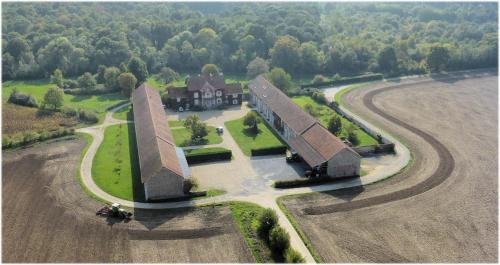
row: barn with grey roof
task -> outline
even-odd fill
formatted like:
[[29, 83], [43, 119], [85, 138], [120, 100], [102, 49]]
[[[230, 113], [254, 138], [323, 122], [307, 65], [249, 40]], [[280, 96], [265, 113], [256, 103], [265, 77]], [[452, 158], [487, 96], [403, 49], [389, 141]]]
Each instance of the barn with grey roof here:
[[146, 200], [154, 200], [181, 197], [185, 195], [185, 183], [189, 176], [189, 170], [183, 150], [175, 146], [171, 131], [168, 125], [167, 118], [161, 102], [160, 94], [156, 90], [145, 83], [139, 87], [133, 92], [132, 98], [134, 121], [141, 176], [141, 181], [144, 185]]
[[284, 93], [269, 82], [263, 76], [259, 76], [248, 84], [250, 95], [250, 102], [269, 125], [287, 142], [289, 146], [299, 154], [310, 167], [318, 169], [321, 172], [331, 177], [342, 177], [360, 175], [360, 155], [331, 133], [313, 117], [304, 111], [297, 105]]

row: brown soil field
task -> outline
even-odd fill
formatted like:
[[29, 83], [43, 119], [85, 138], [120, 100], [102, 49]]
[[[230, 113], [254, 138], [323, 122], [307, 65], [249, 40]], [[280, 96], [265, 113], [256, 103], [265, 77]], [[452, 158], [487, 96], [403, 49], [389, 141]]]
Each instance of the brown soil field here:
[[498, 79], [496, 75], [479, 75], [467, 79], [456, 74], [454, 78], [440, 77], [435, 80], [422, 78], [420, 83], [412, 84], [415, 80], [379, 84], [350, 91], [342, 97], [347, 107], [403, 141], [412, 151], [413, 161], [403, 172], [385, 181], [359, 188], [294, 197], [284, 200], [284, 205], [288, 208], [325, 262], [497, 262], [498, 256], [498, 208], [497, 204], [498, 192], [498, 134], [497, 121]]
[[2, 262], [129, 262], [141, 263], [158, 262], [166, 263], [189, 262], [255, 262], [227, 206], [222, 206], [169, 210], [135, 210], [133, 219], [127, 223], [95, 216], [95, 211], [103, 206], [87, 196], [80, 187], [75, 175], [81, 152], [85, 144], [84, 140], [75, 139], [62, 141], [53, 141], [30, 148], [3, 152], [2, 205]]
[[14, 137], [26, 132], [40, 132], [57, 130], [62, 127], [68, 127], [75, 126], [79, 121], [75, 118], [66, 117], [61, 113], [57, 112], [55, 113], [39, 111], [38, 109], [16, 105], [4, 102], [2, 105], [2, 134], [7, 136]]

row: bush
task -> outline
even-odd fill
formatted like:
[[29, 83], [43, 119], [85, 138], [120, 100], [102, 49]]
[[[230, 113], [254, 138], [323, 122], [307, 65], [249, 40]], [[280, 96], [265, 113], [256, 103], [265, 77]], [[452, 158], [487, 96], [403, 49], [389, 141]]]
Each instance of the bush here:
[[270, 155], [285, 154], [287, 149], [287, 147], [283, 145], [279, 146], [270, 147], [255, 149], [251, 149], [251, 156], [259, 156]]
[[288, 248], [285, 253], [285, 262], [288, 263], [304, 263], [305, 261], [301, 254], [292, 248]]
[[7, 136], [2, 137], [2, 149], [14, 148], [23, 146], [31, 144], [37, 142], [46, 140], [74, 134], [76, 130], [72, 129], [59, 129], [59, 130], [48, 132], [46, 131], [39, 134], [34, 132], [27, 132], [23, 134], [21, 138], [17, 140]]
[[198, 186], [198, 184], [194, 178], [189, 178], [185, 180], [184, 179], [183, 192], [187, 194], [188, 193], [192, 190], [190, 189], [196, 189]]
[[65, 116], [70, 117], [76, 117], [78, 115], [78, 111], [76, 109], [69, 107], [63, 107], [61, 110], [61, 111]]
[[271, 229], [278, 225], [278, 217], [276, 213], [273, 209], [267, 208], [263, 210], [263, 211], [259, 217], [259, 224], [258, 231], [260, 235], [264, 238], [268, 238], [269, 233]]
[[97, 123], [98, 121], [98, 117], [96, 113], [92, 111], [81, 109], [78, 116], [81, 121], [88, 123]]
[[326, 78], [322, 75], [315, 75], [312, 81], [313, 85], [314, 84], [322, 83], [326, 81]]
[[276, 226], [270, 231], [269, 236], [269, 244], [270, 246], [275, 252], [283, 255], [286, 249], [287, 250], [290, 246], [290, 237], [287, 231], [286, 231], [282, 228], [280, 226]]
[[312, 93], [312, 99], [318, 103], [321, 104], [327, 104], [327, 100], [325, 95], [324, 93], [320, 91], [317, 91]]
[[186, 159], [189, 165], [190, 164], [195, 164], [199, 163], [217, 161], [226, 160], [230, 160], [232, 156], [232, 151], [227, 149], [221, 150], [223, 149], [216, 149], [214, 150], [206, 153], [196, 154], [191, 154], [187, 153], [186, 155]]
[[274, 186], [276, 188], [291, 188], [308, 186], [313, 185], [317, 185], [325, 183], [332, 182], [336, 180], [338, 180], [338, 178], [323, 177], [318, 177], [320, 178], [305, 178], [290, 180], [285, 180], [275, 181]]
[[29, 94], [26, 94], [18, 92], [14, 90], [10, 95], [8, 99], [8, 102], [13, 104], [30, 107], [38, 107], [38, 104], [35, 98]]
[[334, 76], [332, 81], [323, 82], [319, 83], [314, 83], [303, 85], [301, 87], [302, 89], [312, 87], [332, 86], [339, 85], [343, 85], [361, 82], [365, 82], [377, 80], [382, 80], [384, 75], [380, 74], [365, 74], [367, 75], [363, 75], [351, 77], [343, 77], [337, 76], [339, 75]]
[[63, 81], [63, 88], [66, 89], [74, 89], [78, 87], [78, 85], [77, 81], [69, 79]]

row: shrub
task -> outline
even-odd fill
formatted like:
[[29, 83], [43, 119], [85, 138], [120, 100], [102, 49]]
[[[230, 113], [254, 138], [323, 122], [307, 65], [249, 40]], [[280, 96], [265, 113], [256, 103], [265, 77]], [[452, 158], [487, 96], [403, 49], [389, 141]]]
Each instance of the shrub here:
[[15, 89], [10, 95], [8, 99], [8, 102], [13, 104], [25, 106], [30, 107], [38, 107], [38, 104], [35, 98], [29, 94], [26, 94], [18, 92]]
[[192, 190], [190, 189], [196, 189], [198, 186], [198, 184], [194, 178], [189, 178], [185, 180], [184, 181], [183, 189], [184, 193], [188, 193]]
[[326, 78], [322, 75], [315, 75], [312, 81], [313, 85], [314, 84], [322, 83], [326, 81]]
[[66, 89], [73, 89], [78, 88], [78, 82], [74, 80], [68, 79], [63, 81], [63, 88]]
[[76, 109], [69, 107], [63, 107], [61, 110], [61, 111], [65, 116], [70, 117], [76, 117], [78, 115], [78, 111]]
[[319, 91], [316, 91], [312, 93], [312, 99], [317, 102], [321, 104], [327, 104], [327, 100], [325, 94], [323, 92]]
[[270, 231], [269, 236], [269, 244], [272, 249], [277, 253], [284, 254], [285, 250], [287, 250], [290, 246], [290, 237], [287, 231], [285, 231], [282, 227], [278, 226], [276, 226]]
[[268, 147], [265, 148], [251, 149], [251, 156], [257, 156], [272, 155], [285, 154], [286, 152], [287, 147], [283, 145], [280, 146]]
[[79, 112], [79, 116], [78, 114], [79, 119], [87, 123], [97, 123], [98, 121], [98, 117], [96, 113], [92, 111], [81, 109]]
[[197, 154], [191, 154], [187, 153], [186, 155], [186, 159], [189, 164], [193, 164], [206, 162], [217, 161], [226, 160], [230, 160], [232, 156], [232, 151], [227, 149], [213, 149], [215, 150], [209, 152]]
[[341, 118], [337, 115], [333, 115], [330, 119], [328, 123], [328, 130], [333, 134], [337, 136], [341, 133], [342, 129], [342, 123]]
[[305, 261], [301, 254], [292, 248], [288, 248], [285, 253], [285, 262], [288, 263], [304, 263]]
[[269, 238], [268, 237], [270, 230], [274, 228], [278, 223], [278, 217], [276, 213], [273, 209], [267, 208], [263, 210], [263, 211], [259, 217], [259, 224], [258, 231], [261, 236], [265, 238]]

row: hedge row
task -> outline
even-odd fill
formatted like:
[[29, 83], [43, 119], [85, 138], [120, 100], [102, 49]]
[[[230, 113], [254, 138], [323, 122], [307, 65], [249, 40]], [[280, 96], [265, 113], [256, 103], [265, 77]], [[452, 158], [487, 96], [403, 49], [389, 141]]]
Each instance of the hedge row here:
[[258, 156], [271, 155], [284, 154], [286, 153], [287, 147], [285, 146], [276, 146], [274, 147], [263, 148], [255, 149], [251, 149], [251, 156]]
[[75, 134], [75, 129], [59, 129], [59, 130], [48, 132], [36, 133], [32, 132], [28, 132], [23, 134], [22, 138], [18, 139], [14, 139], [7, 136], [4, 136], [2, 140], [2, 149], [15, 148], [51, 139]]
[[328, 86], [343, 85], [361, 82], [366, 82], [371, 81], [380, 80], [384, 79], [382, 74], [368, 74], [366, 75], [357, 76], [351, 77], [344, 77], [340, 79], [325, 82], [317, 83], [313, 83], [309, 84], [301, 85], [301, 88], [321, 87]]
[[308, 178], [289, 180], [285, 180], [275, 181], [274, 186], [276, 188], [291, 188], [308, 186], [327, 183], [339, 180], [339, 178], [321, 177], [317, 178]]
[[205, 152], [207, 153], [198, 153], [192, 154], [186, 153], [186, 159], [189, 165], [190, 164], [194, 164], [208, 162], [227, 160], [230, 160], [232, 156], [232, 151], [227, 149], [214, 149], [216, 150]]

